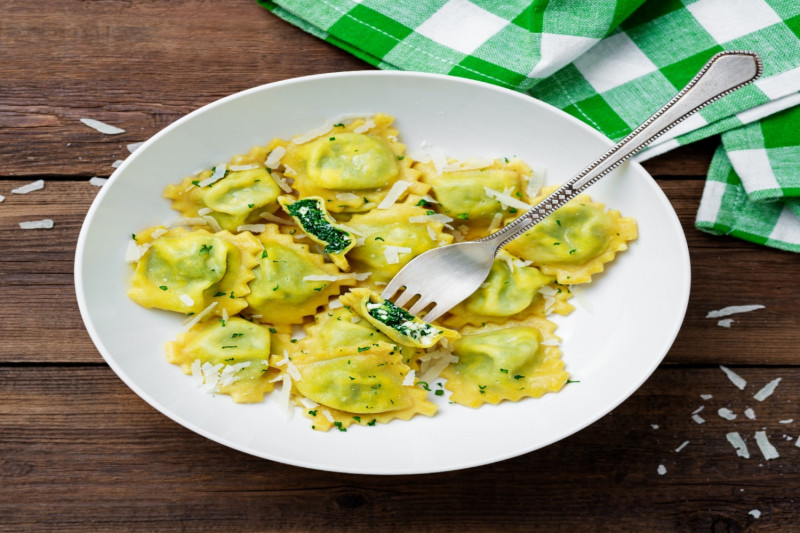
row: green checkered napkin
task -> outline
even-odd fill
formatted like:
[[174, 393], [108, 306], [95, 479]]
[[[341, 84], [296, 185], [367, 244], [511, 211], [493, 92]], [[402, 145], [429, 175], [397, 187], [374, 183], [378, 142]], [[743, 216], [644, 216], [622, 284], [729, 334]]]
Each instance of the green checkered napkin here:
[[[723, 147], [715, 157], [699, 211], [697, 226], [708, 231], [730, 234], [779, 248], [798, 251], [800, 228], [799, 210], [800, 140], [789, 127], [795, 110], [774, 114], [800, 104], [800, 0], [504, 0], [258, 0], [264, 7], [293, 24], [348, 51], [379, 68], [421, 71], [468, 77], [520, 91], [547, 102], [584, 121], [614, 140], [623, 138], [681, 89], [716, 51], [739, 49], [756, 51], [763, 57], [764, 74], [760, 80], [713, 104], [679, 125], [636, 158], [642, 160], [711, 135], [723, 133]], [[759, 220], [743, 229], [724, 221]], [[735, 168], [735, 180], [722, 163]], [[787, 215], [772, 216], [776, 208]]]

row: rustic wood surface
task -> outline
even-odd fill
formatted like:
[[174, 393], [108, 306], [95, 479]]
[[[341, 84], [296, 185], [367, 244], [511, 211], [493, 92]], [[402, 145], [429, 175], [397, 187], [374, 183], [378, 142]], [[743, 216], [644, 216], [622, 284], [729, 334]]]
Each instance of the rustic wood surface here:
[[[500, 463], [451, 473], [394, 477], [333, 474], [284, 465], [235, 452], [189, 431], [156, 412], [122, 383], [103, 361], [85, 331], [77, 308], [72, 278], [75, 245], [82, 221], [98, 189], [88, 184], [89, 176], [109, 176], [112, 162], [128, 155], [126, 144], [141, 141], [193, 109], [244, 88], [302, 75], [369, 68], [366, 64], [276, 18], [251, 0], [119, 1], [4, 0], [0, 20], [0, 193], [8, 198], [0, 205], [0, 289], [5, 303], [0, 310], [0, 531], [169, 531], [497, 531], [800, 531], [800, 446], [800, 382], [797, 286], [800, 275], [799, 256], [697, 231], [692, 226], [708, 164], [719, 139], [704, 141], [645, 163], [675, 207], [688, 238], [693, 272], [692, 293], [684, 326], [663, 364], [635, 395], [602, 420], [555, 445]], [[709, 310], [754, 302], [766, 308], [740, 316], [729, 330], [704, 317]], [[103, 136], [77, 121], [87, 116], [126, 128], [122, 136]], [[763, 431], [781, 457], [766, 461], [755, 442], [755, 431]], [[738, 457], [725, 434], [737, 430], [748, 444], [750, 458]], [[8, 194], [12, 188], [42, 178], [47, 188], [25, 196]], [[21, 231], [19, 221], [54, 218], [54, 229]], [[736, 389], [719, 368], [724, 363], [749, 381], [745, 390]], [[761, 403], [752, 395], [775, 378], [783, 378], [774, 394]], [[724, 406], [739, 414], [735, 421], [724, 420], [716, 412]], [[746, 406], [755, 410], [755, 420], [743, 416]], [[704, 424], [691, 419], [700, 406]]]

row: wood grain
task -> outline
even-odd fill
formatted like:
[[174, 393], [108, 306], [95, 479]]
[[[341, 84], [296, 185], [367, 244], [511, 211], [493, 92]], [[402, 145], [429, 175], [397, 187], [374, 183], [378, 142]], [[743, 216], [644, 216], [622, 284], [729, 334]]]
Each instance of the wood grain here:
[[[461, 471], [419, 476], [367, 476], [327, 473], [279, 464], [233, 451], [182, 428], [137, 399], [107, 368], [71, 366], [56, 368], [22, 366], [0, 369], [0, 510], [6, 528], [32, 530], [82, 531], [91, 522], [93, 529], [225, 531], [439, 531], [495, 531], [557, 530], [572, 531], [741, 531], [757, 523], [747, 512], [758, 508], [774, 532], [790, 526], [797, 519], [794, 488], [800, 481], [800, 448], [795, 446], [800, 420], [782, 425], [780, 421], [796, 417], [800, 374], [797, 368], [738, 369], [750, 383], [744, 391], [737, 390], [719, 369], [661, 368], [633, 397], [598, 422], [559, 443], [508, 461]], [[781, 457], [765, 461], [754, 440], [754, 433], [763, 429]], [[724, 435], [737, 430], [748, 445], [750, 459], [739, 458]], [[784, 378], [773, 395], [761, 403], [751, 395], [775, 377]], [[735, 421], [722, 420], [715, 412], [725, 406], [739, 414]], [[694, 423], [690, 414], [702, 405], [705, 424]], [[757, 420], [748, 420], [741, 412], [748, 405], [756, 411]], [[330, 438], [347, 438], [349, 434], [331, 433]], [[664, 476], [657, 473], [659, 464], [667, 468]], [[701, 400], [699, 394], [713, 394], [713, 399]], [[679, 453], [675, 451], [684, 441], [690, 441]]]

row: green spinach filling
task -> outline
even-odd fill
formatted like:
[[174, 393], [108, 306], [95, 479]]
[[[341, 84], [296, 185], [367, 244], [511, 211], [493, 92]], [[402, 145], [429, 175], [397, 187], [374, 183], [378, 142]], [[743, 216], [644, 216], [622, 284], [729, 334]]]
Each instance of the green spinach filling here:
[[352, 242], [348, 233], [333, 226], [325, 216], [317, 201], [310, 199], [302, 199], [291, 204], [287, 208], [290, 215], [297, 218], [304, 231], [314, 236], [325, 243], [325, 252], [331, 254], [340, 252], [349, 246]]
[[419, 340], [425, 337], [432, 336], [438, 332], [434, 327], [427, 323], [417, 320], [415, 316], [411, 314], [404, 309], [395, 305], [390, 301], [387, 300], [379, 304], [373, 303], [367, 303], [366, 308], [369, 315], [382, 323], [404, 335], [415, 340]]

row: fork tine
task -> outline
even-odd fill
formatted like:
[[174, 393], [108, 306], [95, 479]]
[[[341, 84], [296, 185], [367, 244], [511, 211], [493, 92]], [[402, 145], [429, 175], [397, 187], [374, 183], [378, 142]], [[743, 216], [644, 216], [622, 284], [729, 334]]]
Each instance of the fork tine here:
[[399, 280], [398, 276], [394, 276], [389, 282], [383, 291], [381, 295], [383, 299], [389, 299], [397, 293], [403, 286]]
[[397, 307], [402, 307], [418, 293], [412, 289], [406, 288], [406, 290], [400, 294], [394, 303]]
[[425, 316], [422, 320], [429, 323], [434, 321], [440, 317], [450, 309], [444, 308], [442, 304], [437, 303]]
[[433, 296], [429, 294], [423, 294], [417, 302], [409, 309], [409, 313], [413, 315], [417, 315], [421, 311], [434, 300]]

